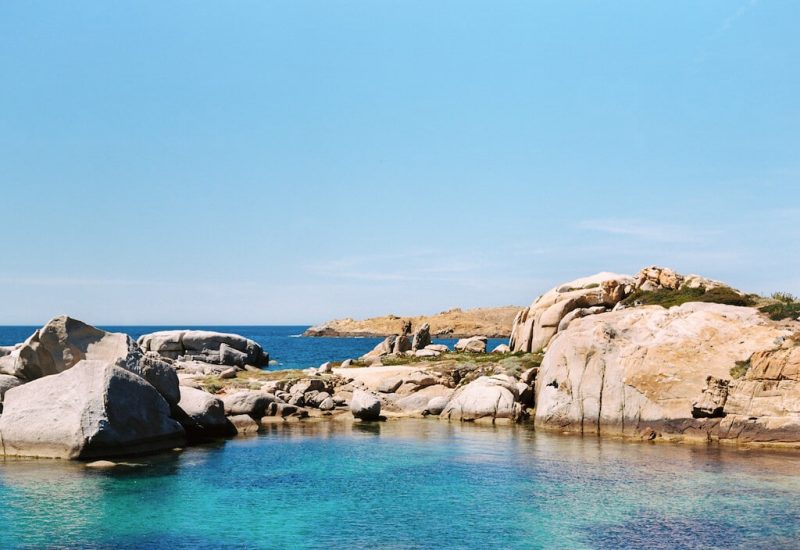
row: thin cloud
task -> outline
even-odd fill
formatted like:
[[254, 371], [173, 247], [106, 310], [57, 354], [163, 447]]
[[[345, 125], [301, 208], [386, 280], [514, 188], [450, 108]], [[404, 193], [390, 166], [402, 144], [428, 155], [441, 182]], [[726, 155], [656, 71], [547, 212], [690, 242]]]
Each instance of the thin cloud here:
[[672, 224], [664, 224], [650, 221], [635, 219], [597, 219], [580, 222], [579, 228], [591, 231], [631, 238], [644, 241], [663, 243], [700, 243], [706, 241], [711, 237], [718, 235], [720, 231], [695, 228]]

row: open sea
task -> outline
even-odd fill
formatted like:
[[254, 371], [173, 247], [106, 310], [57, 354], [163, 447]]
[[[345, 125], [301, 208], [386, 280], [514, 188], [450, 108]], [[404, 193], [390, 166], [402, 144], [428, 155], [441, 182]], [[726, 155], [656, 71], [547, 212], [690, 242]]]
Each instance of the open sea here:
[[[104, 471], [87, 469], [80, 463], [55, 460], [0, 460], [0, 548], [174, 549], [178, 548], [383, 549], [683, 548], [800, 549], [800, 453], [707, 446], [635, 443], [536, 432], [528, 426], [490, 426], [405, 419], [379, 423], [309, 422], [270, 426], [265, 433], [159, 455], [130, 459], [131, 466]], [[306, 327], [202, 327], [240, 333], [261, 342], [282, 368], [301, 368], [361, 355], [381, 339], [296, 338]], [[0, 327], [0, 344], [19, 342], [32, 332], [32, 327]], [[104, 327], [138, 336], [154, 327]]]

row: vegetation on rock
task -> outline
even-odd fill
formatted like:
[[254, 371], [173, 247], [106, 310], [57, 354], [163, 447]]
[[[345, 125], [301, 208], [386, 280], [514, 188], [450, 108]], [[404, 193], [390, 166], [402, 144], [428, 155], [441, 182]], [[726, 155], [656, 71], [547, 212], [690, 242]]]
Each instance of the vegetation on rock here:
[[638, 289], [622, 301], [625, 306], [640, 305], [657, 305], [668, 308], [691, 302], [717, 303], [727, 305], [750, 307], [756, 304], [754, 297], [747, 295], [743, 295], [728, 287], [718, 287], [710, 289], [701, 286], [696, 288], [682, 287], [678, 289], [665, 288], [649, 291]]

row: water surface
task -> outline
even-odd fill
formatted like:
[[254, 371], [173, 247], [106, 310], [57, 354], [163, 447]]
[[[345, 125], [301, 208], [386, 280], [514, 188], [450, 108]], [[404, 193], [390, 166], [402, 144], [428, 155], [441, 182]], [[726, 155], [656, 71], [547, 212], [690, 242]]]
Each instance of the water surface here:
[[0, 547], [177, 548], [476, 548], [797, 548], [800, 532], [800, 454], [693, 446], [640, 444], [537, 433], [526, 427], [489, 427], [430, 420], [405, 420], [362, 425], [337, 422], [280, 425], [261, 435], [135, 461], [142, 467], [107, 471], [89, 471], [79, 464], [46, 460], [0, 462]]

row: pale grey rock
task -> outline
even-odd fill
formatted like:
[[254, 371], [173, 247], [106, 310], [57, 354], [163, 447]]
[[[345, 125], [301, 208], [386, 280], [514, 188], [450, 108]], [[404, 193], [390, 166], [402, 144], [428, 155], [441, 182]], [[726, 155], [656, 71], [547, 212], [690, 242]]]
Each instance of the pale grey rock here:
[[17, 349], [3, 359], [2, 369], [5, 374], [12, 375], [24, 380], [35, 380], [41, 377], [64, 372], [83, 359], [105, 361], [130, 371], [138, 363], [142, 355], [141, 350], [129, 336], [119, 333], [110, 333], [96, 328], [66, 316], [61, 316], [53, 319], [32, 335]]
[[258, 391], [249, 391], [245, 390], [228, 395], [222, 396], [225, 414], [229, 416], [248, 415], [255, 419], [260, 418], [265, 415], [264, 413], [269, 404], [275, 401], [275, 396]]
[[359, 389], [355, 389], [350, 404], [350, 409], [354, 417], [364, 420], [376, 420], [380, 418], [381, 406], [381, 401], [375, 396], [369, 393]]
[[506, 354], [511, 352], [509, 351], [511, 351], [509, 346], [505, 344], [501, 344], [497, 346], [492, 350], [492, 353], [497, 354]]
[[484, 353], [485, 354], [488, 340], [485, 336], [474, 336], [472, 337], [458, 340], [454, 347], [457, 352]]
[[441, 417], [453, 420], [471, 421], [483, 418], [497, 419], [502, 418], [515, 420], [521, 417], [521, 406], [517, 401], [519, 396], [515, 381], [510, 377], [499, 375], [491, 377], [482, 376], [457, 390], [442, 412]]
[[213, 437], [231, 435], [234, 431], [231, 424], [226, 417], [224, 405], [220, 399], [202, 390], [181, 386], [180, 391], [180, 399], [177, 406], [184, 414], [178, 418], [189, 436], [193, 438]]
[[392, 377], [381, 380], [376, 389], [382, 393], [394, 393], [403, 383], [403, 377]]
[[430, 344], [424, 347], [424, 349], [433, 351], [441, 353], [446, 353], [450, 351], [448, 347], [446, 345], [440, 344]]
[[97, 458], [128, 454], [165, 450], [183, 444], [186, 435], [180, 424], [170, 417], [170, 407], [157, 390], [142, 378], [109, 362], [90, 360], [82, 360], [60, 374], [43, 377], [8, 391], [5, 396], [3, 413], [0, 417], [0, 437], [5, 454], [11, 456], [31, 456], [78, 459]]
[[328, 374], [332, 373], [332, 363], [330, 362], [326, 362], [319, 366], [318, 371], [317, 369], [318, 374]]
[[176, 370], [170, 363], [164, 360], [158, 355], [154, 353], [147, 353], [136, 363], [132, 363], [127, 369], [143, 378], [154, 387], [165, 399], [171, 405], [176, 405], [180, 399], [179, 380]]
[[415, 352], [415, 356], [418, 357], [436, 357], [442, 354], [440, 352], [429, 349], [420, 349]]
[[450, 396], [439, 396], [430, 399], [427, 404], [422, 414], [437, 416], [443, 412], [449, 402]]
[[13, 376], [8, 375], [0, 374], [0, 404], [2, 404], [5, 395], [7, 391], [15, 387], [22, 385], [23, 383], [21, 380]]
[[248, 364], [258, 367], [269, 365], [269, 356], [257, 342], [239, 335], [209, 331], [187, 330], [170, 330], [157, 332], [141, 336], [138, 342], [144, 351], [152, 351], [169, 358], [176, 359], [182, 356], [189, 360], [195, 360], [213, 364], [221, 364], [230, 366], [243, 367]]
[[347, 368], [352, 366], [353, 360], [351, 359], [347, 359], [341, 363], [341, 368]]

